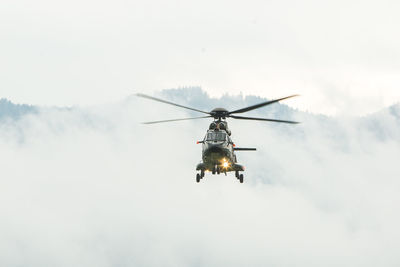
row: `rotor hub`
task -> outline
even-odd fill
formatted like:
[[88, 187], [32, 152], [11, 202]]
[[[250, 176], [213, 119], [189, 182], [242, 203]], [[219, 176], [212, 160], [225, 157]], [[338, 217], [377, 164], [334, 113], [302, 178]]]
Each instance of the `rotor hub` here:
[[210, 115], [216, 119], [227, 119], [225, 118], [229, 115], [229, 111], [223, 108], [217, 108], [213, 109], [210, 113]]

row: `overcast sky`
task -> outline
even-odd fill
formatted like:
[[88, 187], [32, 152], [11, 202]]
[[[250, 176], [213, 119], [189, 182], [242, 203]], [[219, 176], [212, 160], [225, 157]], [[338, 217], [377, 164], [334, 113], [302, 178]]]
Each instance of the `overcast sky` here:
[[137, 91], [151, 93], [160, 89], [184, 86], [201, 86], [211, 94], [237, 93], [254, 94], [270, 98], [296, 93], [303, 94], [302, 98], [287, 103], [300, 109], [330, 114], [363, 114], [377, 110], [400, 100], [400, 68], [399, 1], [359, 1], [351, 0], [319, 1], [315, 0], [295, 1], [210, 1], [160, 1], [98, 1], [2, 0], [0, 4], [0, 97], [6, 97], [16, 102], [52, 105], [83, 105], [117, 100]]

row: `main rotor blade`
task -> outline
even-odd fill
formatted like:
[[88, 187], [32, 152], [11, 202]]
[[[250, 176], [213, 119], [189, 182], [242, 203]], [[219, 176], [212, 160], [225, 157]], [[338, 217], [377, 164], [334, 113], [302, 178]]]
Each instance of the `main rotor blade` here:
[[176, 106], [187, 109], [199, 112], [206, 114], [211, 114], [208, 112], [204, 111], [189, 107], [181, 105], [167, 101], [157, 98], [143, 94], [139, 93], [135, 95], [137, 96], [145, 98], [160, 102]]
[[231, 115], [229, 117], [236, 119], [251, 120], [267, 121], [276, 122], [287, 123], [296, 124], [300, 122], [293, 121], [281, 120], [271, 119], [261, 118], [247, 117]]
[[254, 105], [244, 108], [228, 112], [230, 113], [228, 114], [241, 113], [248, 112], [248, 111], [260, 108], [261, 107], [275, 103], [279, 101], [294, 97], [299, 96], [297, 95], [293, 95], [286, 97], [270, 101], [263, 102], [258, 104]]
[[143, 124], [154, 124], [158, 123], [171, 122], [176, 121], [189, 120], [198, 119], [205, 118], [209, 118], [213, 116], [204, 116], [202, 117], [194, 117], [190, 118], [176, 119], [167, 120], [155, 121], [147, 122], [143, 122]]

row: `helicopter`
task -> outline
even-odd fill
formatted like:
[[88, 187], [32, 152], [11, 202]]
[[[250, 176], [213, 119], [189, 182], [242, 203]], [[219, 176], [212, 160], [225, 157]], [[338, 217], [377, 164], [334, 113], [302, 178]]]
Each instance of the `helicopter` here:
[[245, 172], [245, 167], [237, 163], [237, 159], [235, 151], [256, 151], [256, 148], [236, 147], [231, 138], [231, 131], [228, 127], [227, 118], [273, 122], [295, 124], [300, 123], [295, 121], [239, 116], [233, 114], [244, 113], [253, 110], [287, 99], [298, 96], [299, 95], [293, 95], [273, 100], [268, 101], [231, 111], [224, 108], [215, 108], [209, 112], [178, 104], [158, 98], [139, 93], [136, 96], [183, 108], [205, 114], [206, 116], [164, 120], [147, 122], [143, 122], [143, 124], [152, 124], [188, 120], [208, 118], [214, 118], [210, 125], [203, 140], [197, 142], [197, 144], [202, 144], [202, 161], [196, 167], [196, 182], [199, 183], [205, 176], [205, 172], [210, 172], [214, 175], [223, 173], [227, 176], [227, 172], [234, 172], [236, 177], [242, 184], [244, 180], [244, 175], [240, 172]]

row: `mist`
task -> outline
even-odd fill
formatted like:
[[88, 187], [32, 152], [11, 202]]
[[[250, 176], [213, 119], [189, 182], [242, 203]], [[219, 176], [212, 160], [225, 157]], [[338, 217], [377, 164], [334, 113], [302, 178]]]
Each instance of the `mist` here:
[[[364, 117], [331, 117], [301, 112], [280, 104], [258, 110], [251, 115], [302, 121], [300, 125], [281, 125], [270, 123], [229, 120], [233, 140], [238, 146], [257, 147], [257, 152], [237, 152], [238, 161], [246, 166], [245, 183], [240, 185], [233, 174], [214, 176], [208, 173], [198, 185], [195, 181], [195, 167], [201, 158], [201, 148], [195, 141], [203, 139], [209, 120], [201, 120], [142, 126], [141, 121], [187, 117], [194, 113], [147, 100], [129, 97], [122, 101], [96, 106], [62, 108], [40, 107], [19, 117], [4, 118], [0, 123], [0, 159], [2, 163], [0, 183], [0, 266], [345, 266], [398, 266], [400, 262], [398, 251], [400, 236], [400, 218], [397, 208], [399, 204], [400, 110], [398, 105]], [[224, 95], [220, 98], [212, 98], [198, 88], [160, 91], [159, 96], [204, 110], [219, 106], [231, 109], [265, 100], [256, 96]]]

